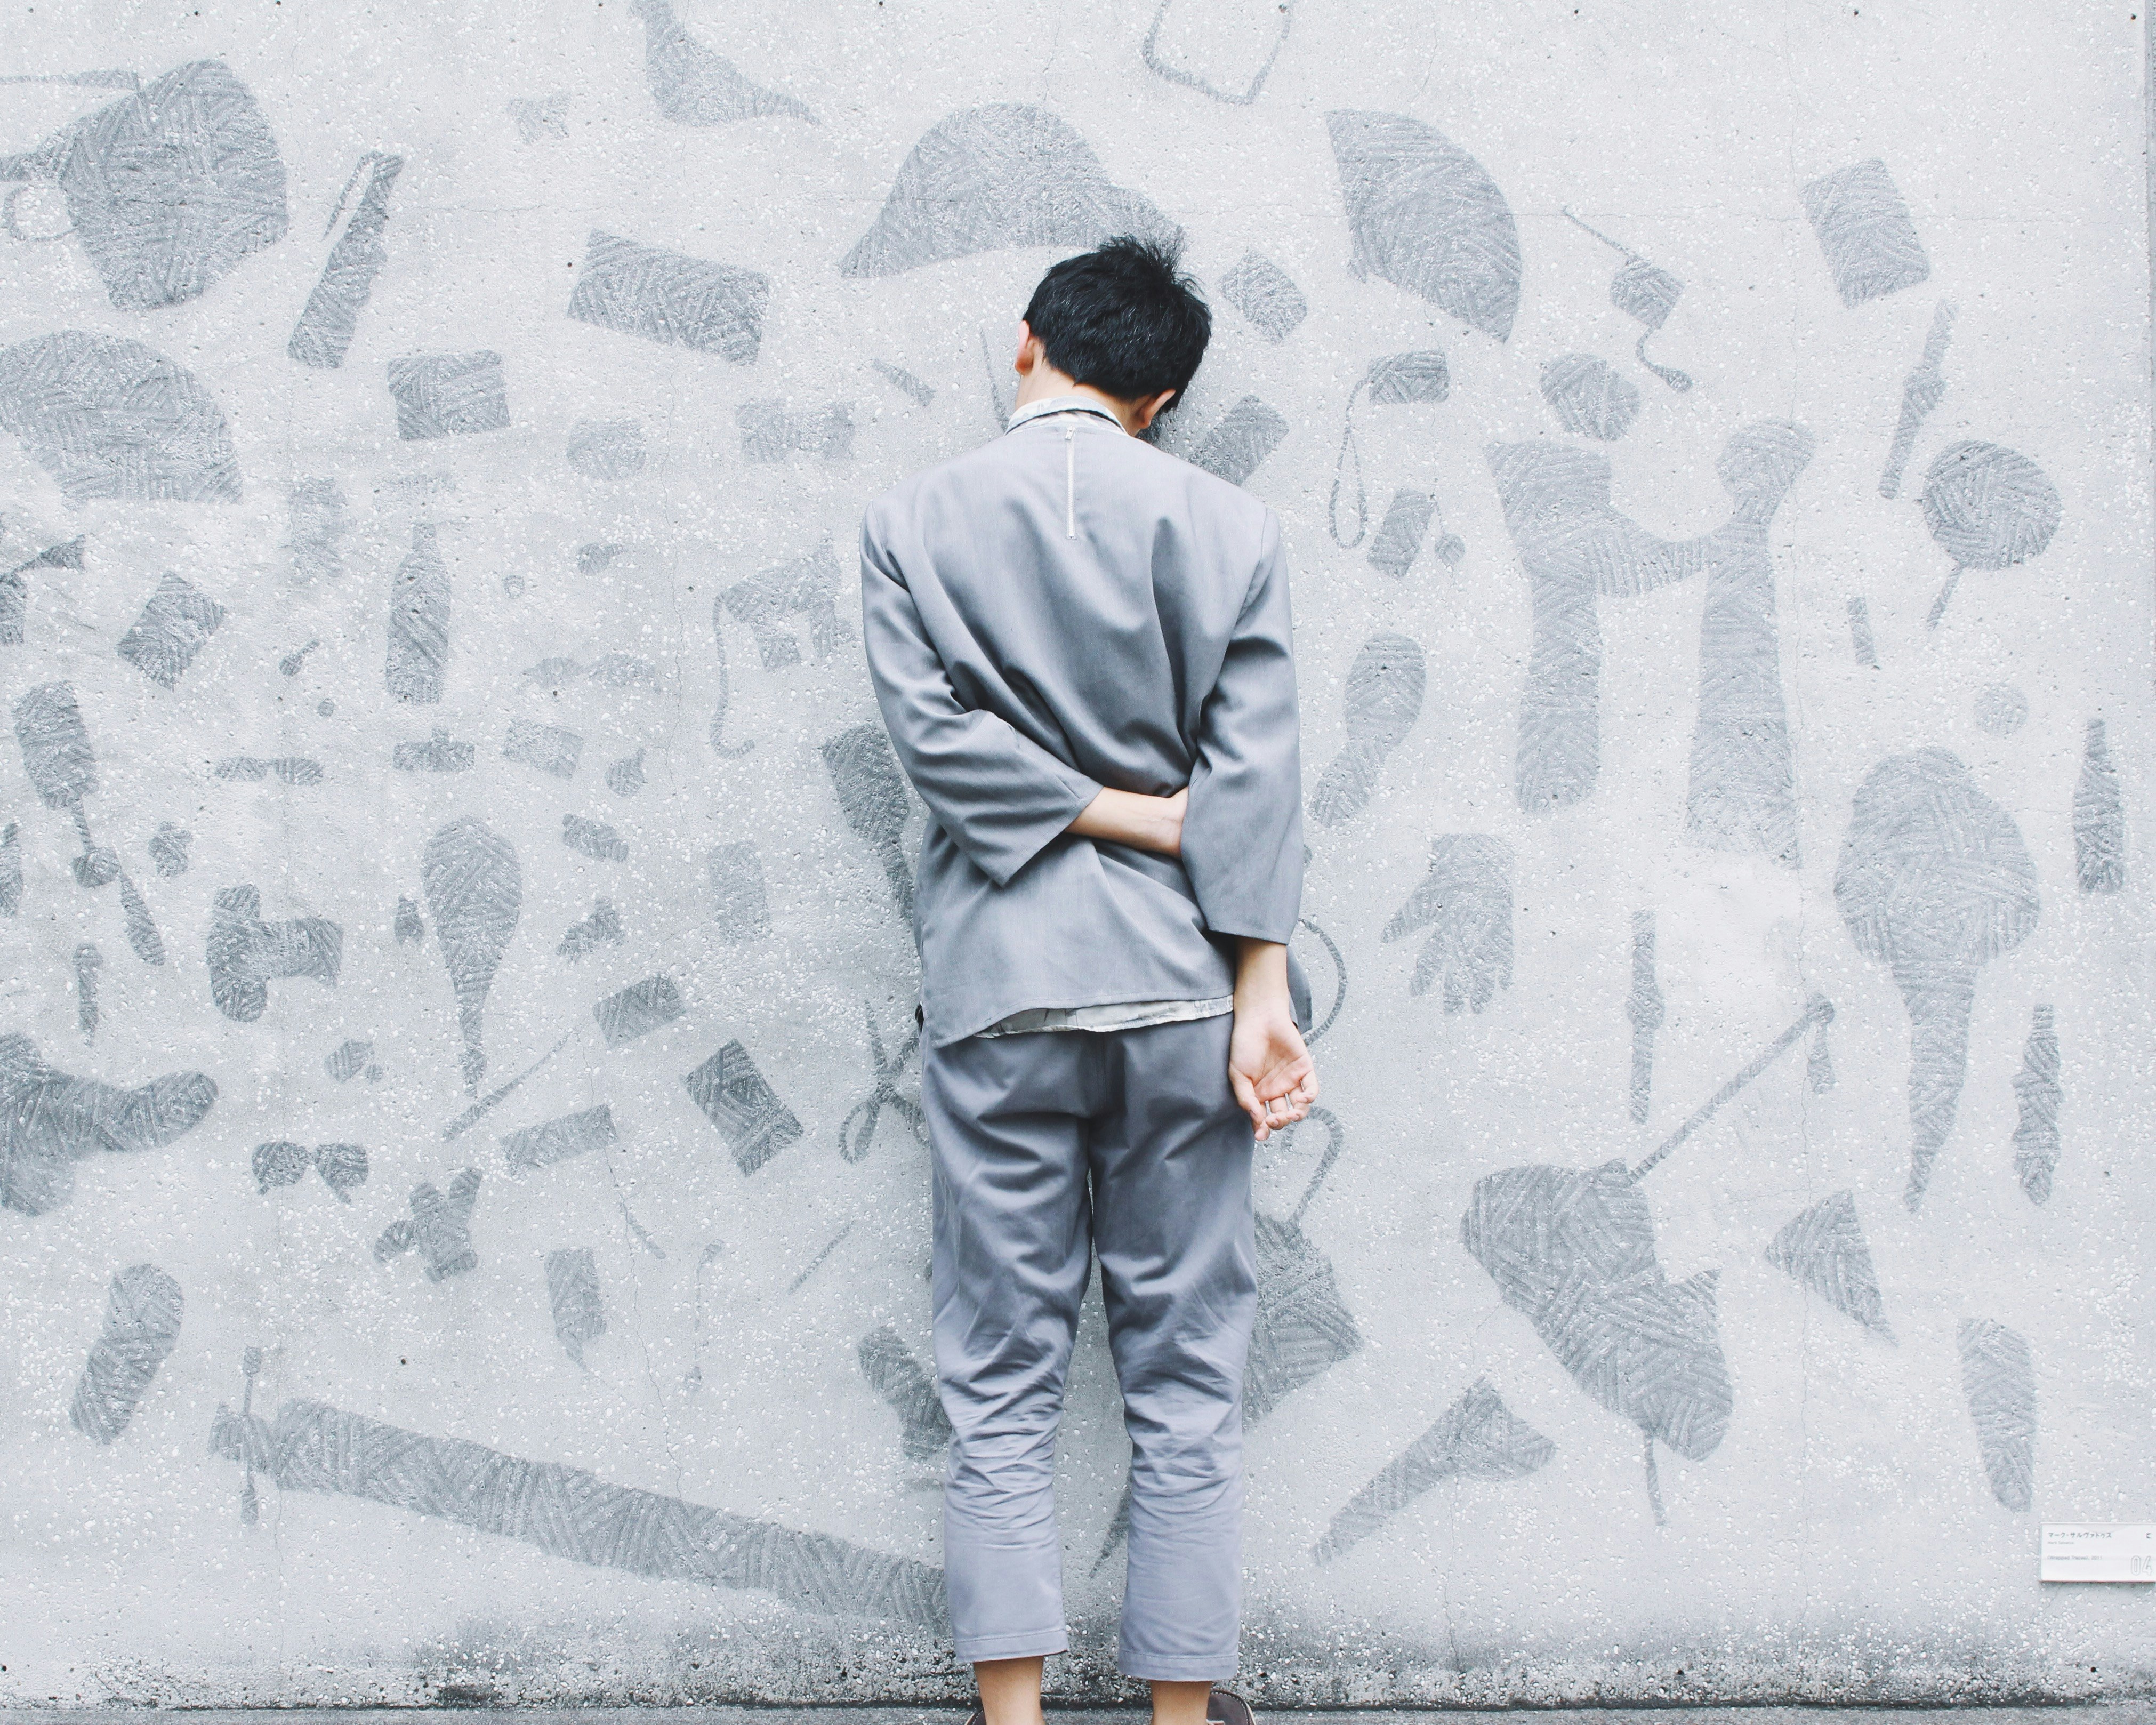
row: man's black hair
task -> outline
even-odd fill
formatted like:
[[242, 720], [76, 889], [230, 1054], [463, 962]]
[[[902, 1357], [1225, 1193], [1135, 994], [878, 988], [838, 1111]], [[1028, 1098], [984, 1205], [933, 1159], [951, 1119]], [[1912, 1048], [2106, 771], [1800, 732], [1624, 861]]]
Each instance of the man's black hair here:
[[1210, 340], [1211, 315], [1193, 279], [1179, 273], [1177, 252], [1156, 241], [1124, 234], [1053, 266], [1037, 285], [1024, 317], [1055, 369], [1118, 400], [1141, 399], [1168, 389], [1177, 392], [1168, 407], [1179, 403]]

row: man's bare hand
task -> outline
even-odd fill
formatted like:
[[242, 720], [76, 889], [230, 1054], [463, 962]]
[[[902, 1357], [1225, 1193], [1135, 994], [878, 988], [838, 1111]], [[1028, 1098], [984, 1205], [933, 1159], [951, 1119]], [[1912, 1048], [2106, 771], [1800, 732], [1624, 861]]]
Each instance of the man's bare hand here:
[[1236, 1009], [1231, 1038], [1228, 1076], [1237, 1101], [1250, 1117], [1257, 1141], [1305, 1118], [1319, 1091], [1315, 1065], [1283, 1001], [1277, 1010]]
[[1240, 938], [1228, 1074], [1235, 1101], [1251, 1117], [1255, 1137], [1260, 1142], [1275, 1132], [1305, 1118], [1319, 1092], [1314, 1063], [1295, 1024], [1286, 979], [1284, 944]]
[[1172, 857], [1179, 856], [1183, 817], [1188, 801], [1188, 789], [1178, 790], [1168, 797], [1158, 797], [1104, 788], [1066, 829], [1078, 836], [1113, 842]]

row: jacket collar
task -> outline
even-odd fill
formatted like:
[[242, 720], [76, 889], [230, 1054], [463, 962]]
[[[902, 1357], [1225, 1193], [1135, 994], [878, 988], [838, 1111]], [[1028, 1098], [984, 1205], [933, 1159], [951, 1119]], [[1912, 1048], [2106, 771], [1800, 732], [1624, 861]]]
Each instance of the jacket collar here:
[[1064, 412], [1081, 412], [1095, 414], [1108, 421], [1120, 432], [1125, 429], [1120, 418], [1106, 408], [1087, 398], [1073, 394], [1038, 399], [1018, 409], [1010, 417], [1006, 428], [1007, 431], [1040, 417]]

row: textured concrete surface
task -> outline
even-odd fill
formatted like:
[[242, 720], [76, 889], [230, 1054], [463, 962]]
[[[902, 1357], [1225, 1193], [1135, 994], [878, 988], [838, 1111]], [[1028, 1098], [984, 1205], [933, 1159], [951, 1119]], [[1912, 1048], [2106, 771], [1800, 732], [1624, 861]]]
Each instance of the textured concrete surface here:
[[[2030, 1702], [2144, 1695], [2156, 1676], [2156, 1589], [2040, 1584], [2040, 1522], [2156, 1520], [2151, 1278], [2151, 517], [2144, 20], [2123, 7], [1338, 3], [446, 0], [375, 8], [98, 3], [6, 12], [0, 100], [0, 1700], [166, 1706], [826, 1700], [946, 1706], [967, 1692], [943, 1640], [907, 896], [920, 810], [880, 769], [849, 567], [860, 505], [902, 475], [995, 433], [1016, 312], [1049, 261], [1119, 228], [1180, 233], [1217, 313], [1214, 353], [1163, 439], [1276, 507], [1294, 568], [1312, 854], [1301, 952], [1320, 993], [1325, 1116], [1260, 1153], [1265, 1324], [1251, 1362], [1246, 1687], [1267, 1705]], [[1123, 1451], [1096, 1306], [1072, 1381], [1060, 1482], [1075, 1650], [1052, 1673], [1065, 1699], [1111, 1699]]]
[[[541, 1725], [602, 1717], [613, 1722], [676, 1725], [690, 1719], [709, 1725], [806, 1725], [814, 1719], [843, 1719], [858, 1725], [962, 1725], [969, 1710], [862, 1707], [680, 1707], [660, 1708], [624, 1705], [603, 1709], [529, 1707], [519, 1710], [517, 1718]], [[2020, 1725], [2145, 1725], [2156, 1711], [2149, 1702], [2115, 1702], [2073, 1706], [2040, 1705], [2010, 1707], [1896, 1708], [1893, 1717], [1907, 1725], [1977, 1725], [1979, 1721], [2020, 1722]], [[1830, 1725], [1862, 1717], [1853, 1709], [1774, 1707], [1735, 1708], [1701, 1706], [1686, 1708], [1684, 1717], [1696, 1725]], [[1649, 1720], [1649, 1711], [1587, 1707], [1555, 1711], [1512, 1708], [1506, 1716], [1527, 1725], [1605, 1725]], [[1430, 1711], [1371, 1708], [1347, 1711], [1298, 1710], [1288, 1715], [1300, 1725], [1402, 1725], [1429, 1717]], [[278, 1710], [280, 1718], [334, 1721], [350, 1725], [410, 1717], [412, 1708], [287, 1709]], [[1059, 1725], [1116, 1725], [1149, 1716], [1135, 1702], [1123, 1709], [1053, 1707], [1049, 1715]], [[249, 1725], [262, 1717], [259, 1711], [208, 1708], [187, 1713], [198, 1725]], [[436, 1703], [428, 1709], [429, 1718], [481, 1720], [499, 1716], [490, 1707]], [[141, 1708], [85, 1707], [69, 1710], [69, 1719], [99, 1722], [140, 1720]], [[0, 1708], [0, 1725], [50, 1718], [51, 1708]]]

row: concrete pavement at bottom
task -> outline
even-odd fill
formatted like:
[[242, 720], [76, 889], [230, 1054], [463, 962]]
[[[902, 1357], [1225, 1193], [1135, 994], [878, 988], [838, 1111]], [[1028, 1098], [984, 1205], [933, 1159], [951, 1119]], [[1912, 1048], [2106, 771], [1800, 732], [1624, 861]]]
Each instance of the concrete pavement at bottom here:
[[[1859, 1725], [1858, 1715], [1882, 1716], [1883, 1725], [2156, 1725], [2156, 1697], [2079, 1705], [1978, 1706], [1936, 1708], [1674, 1706], [1654, 1708], [1531, 1710], [1260, 1710], [1260, 1719], [1277, 1718], [1300, 1725], [1427, 1725], [1436, 1713], [1498, 1712], [1508, 1725], [1677, 1725], [1670, 1716], [1681, 1713], [1683, 1725]], [[163, 1709], [182, 1714], [191, 1725], [408, 1725], [415, 1714], [459, 1725], [963, 1725], [964, 1709], [803, 1705], [792, 1707], [517, 1707]], [[0, 1725], [50, 1725], [62, 1717], [70, 1725], [142, 1725], [144, 1709], [57, 1706], [0, 1708]], [[1065, 1709], [1050, 1706], [1049, 1725], [1132, 1725], [1144, 1709]]]

